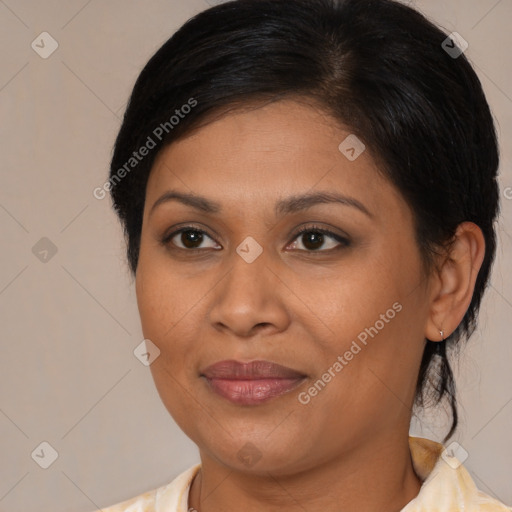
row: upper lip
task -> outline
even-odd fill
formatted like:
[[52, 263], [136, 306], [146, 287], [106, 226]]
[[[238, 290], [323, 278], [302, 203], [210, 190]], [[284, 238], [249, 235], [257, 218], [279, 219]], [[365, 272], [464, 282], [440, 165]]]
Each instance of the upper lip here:
[[295, 379], [305, 377], [305, 375], [295, 370], [269, 361], [261, 360], [257, 360], [245, 363], [234, 360], [223, 360], [209, 366], [201, 372], [201, 375], [210, 378], [240, 380], [277, 379]]

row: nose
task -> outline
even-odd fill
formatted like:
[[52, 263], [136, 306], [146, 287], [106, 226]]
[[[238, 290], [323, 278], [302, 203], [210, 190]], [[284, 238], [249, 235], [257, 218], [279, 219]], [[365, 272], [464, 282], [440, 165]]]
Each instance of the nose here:
[[259, 333], [268, 335], [286, 330], [290, 321], [290, 316], [284, 300], [287, 289], [268, 264], [265, 251], [254, 261], [249, 263], [235, 253], [232, 267], [213, 291], [211, 308], [209, 312], [209, 320], [215, 329], [232, 333], [240, 337], [249, 337]]

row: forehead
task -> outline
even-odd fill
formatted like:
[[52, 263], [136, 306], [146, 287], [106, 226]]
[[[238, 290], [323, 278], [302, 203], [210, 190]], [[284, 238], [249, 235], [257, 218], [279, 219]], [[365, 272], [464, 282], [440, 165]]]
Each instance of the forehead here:
[[[348, 128], [343, 126], [315, 105], [293, 100], [284, 100], [257, 107], [232, 111], [193, 131], [190, 135], [172, 143], [161, 151], [156, 160], [149, 178], [146, 193], [147, 204], [169, 188], [205, 195], [218, 202], [237, 205], [243, 196], [245, 202], [258, 208], [285, 195], [299, 194], [317, 189], [330, 190], [359, 197], [378, 208], [390, 207], [390, 202], [400, 202], [401, 198], [392, 185], [380, 175], [368, 149], [354, 159], [349, 159], [340, 149], [346, 139], [353, 145], [358, 142]], [[354, 148], [359, 154], [363, 145]]]

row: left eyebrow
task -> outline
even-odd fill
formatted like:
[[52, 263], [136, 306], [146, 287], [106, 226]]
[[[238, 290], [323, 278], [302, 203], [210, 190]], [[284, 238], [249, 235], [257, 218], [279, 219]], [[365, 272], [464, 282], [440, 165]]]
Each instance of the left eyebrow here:
[[292, 196], [288, 198], [278, 201], [275, 207], [275, 213], [277, 217], [307, 209], [317, 204], [334, 203], [338, 203], [347, 206], [353, 207], [359, 210], [369, 217], [374, 219], [374, 214], [369, 211], [361, 202], [354, 198], [336, 193], [333, 192], [321, 191], [319, 192]]

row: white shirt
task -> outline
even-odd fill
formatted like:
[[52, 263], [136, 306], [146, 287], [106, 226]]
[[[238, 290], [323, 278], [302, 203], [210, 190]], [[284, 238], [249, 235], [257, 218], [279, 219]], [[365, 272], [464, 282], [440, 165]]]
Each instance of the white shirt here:
[[[456, 458], [445, 453], [443, 445], [427, 439], [409, 436], [409, 443], [414, 470], [422, 482], [419, 494], [404, 507], [400, 512], [512, 512], [512, 508], [489, 496], [478, 489], [467, 470], [460, 463]], [[186, 470], [168, 484], [152, 490], [108, 508], [102, 508], [103, 512], [188, 512], [188, 499], [191, 483], [202, 464], [198, 464]]]

